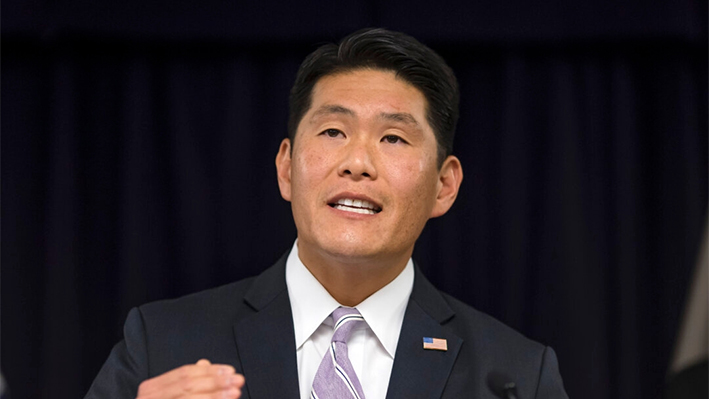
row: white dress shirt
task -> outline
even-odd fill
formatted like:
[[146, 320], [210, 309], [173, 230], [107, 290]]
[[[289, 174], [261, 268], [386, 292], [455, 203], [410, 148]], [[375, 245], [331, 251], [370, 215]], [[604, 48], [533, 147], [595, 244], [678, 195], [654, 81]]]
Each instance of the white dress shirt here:
[[[393, 281], [373, 294], [355, 307], [362, 315], [366, 323], [358, 323], [347, 342], [349, 358], [362, 386], [366, 399], [385, 399], [402, 324], [408, 300], [413, 287], [414, 277], [413, 263], [410, 258], [404, 269]], [[334, 330], [330, 313], [341, 305], [335, 300], [302, 263], [298, 255], [297, 239], [286, 262], [286, 282], [293, 315], [300, 395], [302, 399], [309, 399], [315, 374], [329, 346]]]

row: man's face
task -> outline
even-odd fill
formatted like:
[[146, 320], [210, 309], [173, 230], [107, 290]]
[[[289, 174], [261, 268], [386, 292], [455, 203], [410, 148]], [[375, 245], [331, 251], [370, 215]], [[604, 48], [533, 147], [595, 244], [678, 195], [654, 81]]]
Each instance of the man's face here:
[[281, 195], [291, 203], [299, 241], [299, 251], [351, 261], [408, 257], [427, 220], [445, 213], [453, 203], [462, 175], [459, 162], [455, 157], [449, 157], [439, 171], [437, 164], [437, 143], [432, 129], [426, 120], [426, 100], [421, 91], [387, 71], [362, 69], [324, 77], [313, 87], [311, 107], [300, 122], [292, 146], [288, 138], [284, 140], [276, 159]]

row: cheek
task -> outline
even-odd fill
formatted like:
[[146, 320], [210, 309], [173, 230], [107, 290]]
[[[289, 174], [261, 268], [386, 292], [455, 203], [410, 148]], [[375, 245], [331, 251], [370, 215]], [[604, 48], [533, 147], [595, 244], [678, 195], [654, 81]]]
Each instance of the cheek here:
[[419, 161], [419, 173], [424, 173], [428, 164], [428, 161], [423, 159]]
[[423, 159], [420, 159], [409, 162], [393, 162], [389, 170], [390, 185], [395, 193], [399, 193], [400, 198], [407, 208], [420, 208], [425, 213], [424, 209], [431, 196], [432, 189], [435, 188], [435, 179], [432, 175], [430, 163]]
[[300, 156], [297, 161], [298, 168], [297, 169], [300, 176], [306, 178], [313, 175], [313, 173], [317, 172], [318, 165], [322, 165], [321, 164], [323, 160], [321, 156], [316, 153], [305, 153]]
[[297, 156], [295, 157], [292, 172], [292, 177], [296, 190], [298, 190], [300, 195], [304, 196], [316, 194], [314, 190], [318, 183], [323, 181], [329, 169], [328, 165], [332, 164], [332, 160], [327, 156], [325, 151], [311, 150], [306, 151], [300, 151], [296, 152]]

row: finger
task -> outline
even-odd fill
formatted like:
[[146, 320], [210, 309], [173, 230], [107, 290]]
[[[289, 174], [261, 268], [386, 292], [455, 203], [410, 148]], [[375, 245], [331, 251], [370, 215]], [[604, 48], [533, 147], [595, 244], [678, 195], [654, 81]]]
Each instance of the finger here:
[[209, 360], [205, 359], [201, 359], [195, 364], [198, 366], [206, 366], [211, 365], [211, 362]]
[[227, 391], [222, 392], [204, 393], [197, 394], [189, 396], [189, 399], [237, 399], [241, 397], [241, 392], [238, 388], [234, 388]]
[[139, 395], [149, 395], [157, 391], [162, 391], [171, 386], [202, 377], [210, 376], [214, 377], [235, 375], [235, 371], [233, 367], [226, 365], [212, 365], [206, 366], [186, 365], [167, 372], [161, 375], [145, 381], [139, 386]]
[[192, 379], [208, 376], [216, 377], [219, 376], [228, 376], [235, 375], [235, 371], [233, 367], [228, 365], [200, 365], [190, 364], [172, 370], [151, 379], [144, 381], [139, 386], [139, 395], [150, 395], [154, 392], [164, 390], [168, 387], [179, 383], [182, 381], [188, 381]]
[[238, 382], [236, 374], [228, 376], [215, 376], [211, 375], [188, 379], [179, 381], [173, 384], [164, 387], [160, 391], [155, 391], [149, 395], [144, 399], [152, 399], [152, 395], [156, 398], [190, 398], [196, 395], [215, 393], [219, 393], [228, 396], [229, 390], [239, 389]]
[[235, 373], [233, 379], [234, 377], [235, 386], [239, 388], [240, 389], [244, 386], [245, 382], [245, 377], [241, 374]]
[[[216, 392], [204, 393], [195, 393], [188, 396], [181, 396], [180, 399], [237, 399], [241, 397], [241, 390], [237, 388], [229, 388], [231, 389]], [[145, 398], [148, 399], [163, 399], [168, 398], [159, 392], [155, 394]]]

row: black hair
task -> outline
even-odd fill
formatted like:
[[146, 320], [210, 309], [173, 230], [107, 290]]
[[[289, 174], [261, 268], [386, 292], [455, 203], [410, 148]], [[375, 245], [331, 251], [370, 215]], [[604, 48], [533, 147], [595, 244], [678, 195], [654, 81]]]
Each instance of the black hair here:
[[288, 137], [293, 141], [300, 121], [310, 108], [312, 101], [312, 92], [316, 83], [323, 77], [359, 69], [377, 69], [390, 71], [419, 90], [427, 100], [426, 113], [427, 119], [435, 134], [438, 148], [438, 167], [452, 152], [453, 142], [458, 116], [459, 90], [456, 78], [452, 70], [438, 54], [409, 35], [380, 28], [368, 28], [353, 33], [344, 38], [337, 44], [325, 44], [306, 57], [298, 70], [295, 82], [290, 92], [289, 103]]

